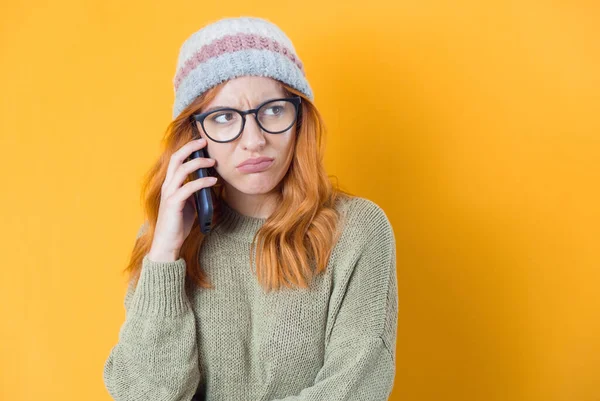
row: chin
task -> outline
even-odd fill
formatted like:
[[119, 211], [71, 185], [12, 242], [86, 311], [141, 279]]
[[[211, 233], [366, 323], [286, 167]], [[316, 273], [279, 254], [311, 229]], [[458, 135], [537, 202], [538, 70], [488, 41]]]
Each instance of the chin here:
[[248, 178], [244, 180], [237, 185], [234, 185], [238, 190], [244, 193], [249, 194], [265, 194], [270, 192], [277, 186], [277, 182], [271, 178], [272, 179], [258, 178], [256, 179]]
[[219, 173], [223, 180], [229, 185], [233, 187], [238, 191], [245, 194], [252, 195], [266, 194], [271, 192], [278, 186], [285, 175], [286, 171], [282, 171], [281, 168], [277, 169], [271, 169], [271, 168], [262, 172], [254, 173], [243, 173], [236, 170], [238, 169], [231, 170], [224, 176]]
[[238, 191], [246, 194], [253, 195], [264, 194], [270, 192], [277, 186], [278, 182], [277, 177], [271, 174], [259, 173], [250, 174], [234, 172], [235, 173], [228, 177], [221, 175], [222, 179], [229, 185], [233, 187]]

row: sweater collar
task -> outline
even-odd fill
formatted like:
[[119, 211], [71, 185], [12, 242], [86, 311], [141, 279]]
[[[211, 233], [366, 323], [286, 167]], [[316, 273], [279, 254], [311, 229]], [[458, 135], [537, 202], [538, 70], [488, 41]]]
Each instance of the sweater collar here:
[[234, 209], [222, 199], [220, 200], [221, 212], [220, 221], [214, 226], [213, 230], [227, 236], [251, 242], [255, 234], [258, 230], [267, 220], [267, 218], [261, 218], [244, 215]]

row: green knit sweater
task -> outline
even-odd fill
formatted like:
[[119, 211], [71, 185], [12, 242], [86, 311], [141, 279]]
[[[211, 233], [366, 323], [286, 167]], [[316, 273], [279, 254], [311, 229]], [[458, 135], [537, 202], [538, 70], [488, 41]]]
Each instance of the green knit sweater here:
[[154, 262], [145, 255], [138, 285], [133, 292], [131, 284], [125, 296], [126, 317], [104, 366], [103, 378], [107, 390], [116, 401], [150, 400], [265, 401], [298, 401], [387, 400], [394, 383], [398, 305], [395, 238], [391, 225], [384, 212], [377, 204], [365, 198], [353, 197], [336, 205], [344, 215], [342, 235], [334, 247], [326, 272], [316, 276], [308, 289], [286, 288], [268, 293], [263, 291], [250, 267], [249, 252], [253, 234], [267, 219], [242, 215], [223, 202], [223, 219], [204, 240], [199, 258], [215, 289], [196, 288], [189, 296], [184, 287], [186, 264], [183, 258], [173, 262]]

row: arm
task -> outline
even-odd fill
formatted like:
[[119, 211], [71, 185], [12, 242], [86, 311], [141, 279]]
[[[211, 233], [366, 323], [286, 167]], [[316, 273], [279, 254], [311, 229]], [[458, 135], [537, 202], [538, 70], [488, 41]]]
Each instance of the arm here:
[[104, 366], [103, 378], [106, 387], [111, 396], [118, 401], [149, 400], [181, 400], [189, 401], [193, 397], [200, 380], [196, 339], [196, 321], [184, 288], [186, 264], [183, 258], [173, 262], [154, 262], [146, 255], [143, 260], [142, 270], [136, 289], [130, 281], [125, 298], [126, 319], [119, 332], [119, 339], [116, 345], [112, 348]]
[[388, 399], [393, 387], [395, 372], [395, 346], [397, 330], [397, 313], [398, 295], [397, 290], [395, 241], [392, 227], [381, 209], [377, 208], [371, 210], [364, 222], [368, 228], [363, 232], [368, 238], [352, 271], [339, 278], [346, 291], [333, 294], [331, 300], [335, 319], [326, 344], [324, 363], [312, 386], [304, 389], [297, 395], [272, 401], [383, 401]]

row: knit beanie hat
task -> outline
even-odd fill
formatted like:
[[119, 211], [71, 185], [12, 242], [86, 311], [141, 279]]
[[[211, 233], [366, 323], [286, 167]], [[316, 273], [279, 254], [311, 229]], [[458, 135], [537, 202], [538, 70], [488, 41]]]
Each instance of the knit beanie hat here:
[[291, 41], [283, 31], [273, 23], [263, 18], [243, 17], [224, 18], [208, 24], [185, 40], [180, 49], [175, 76], [173, 80], [175, 96], [173, 108], [173, 120], [196, 98], [212, 87], [226, 80], [245, 75], [270, 77], [279, 80], [301, 92], [312, 101], [314, 99], [312, 90], [305, 76], [303, 65], [299, 58]]

